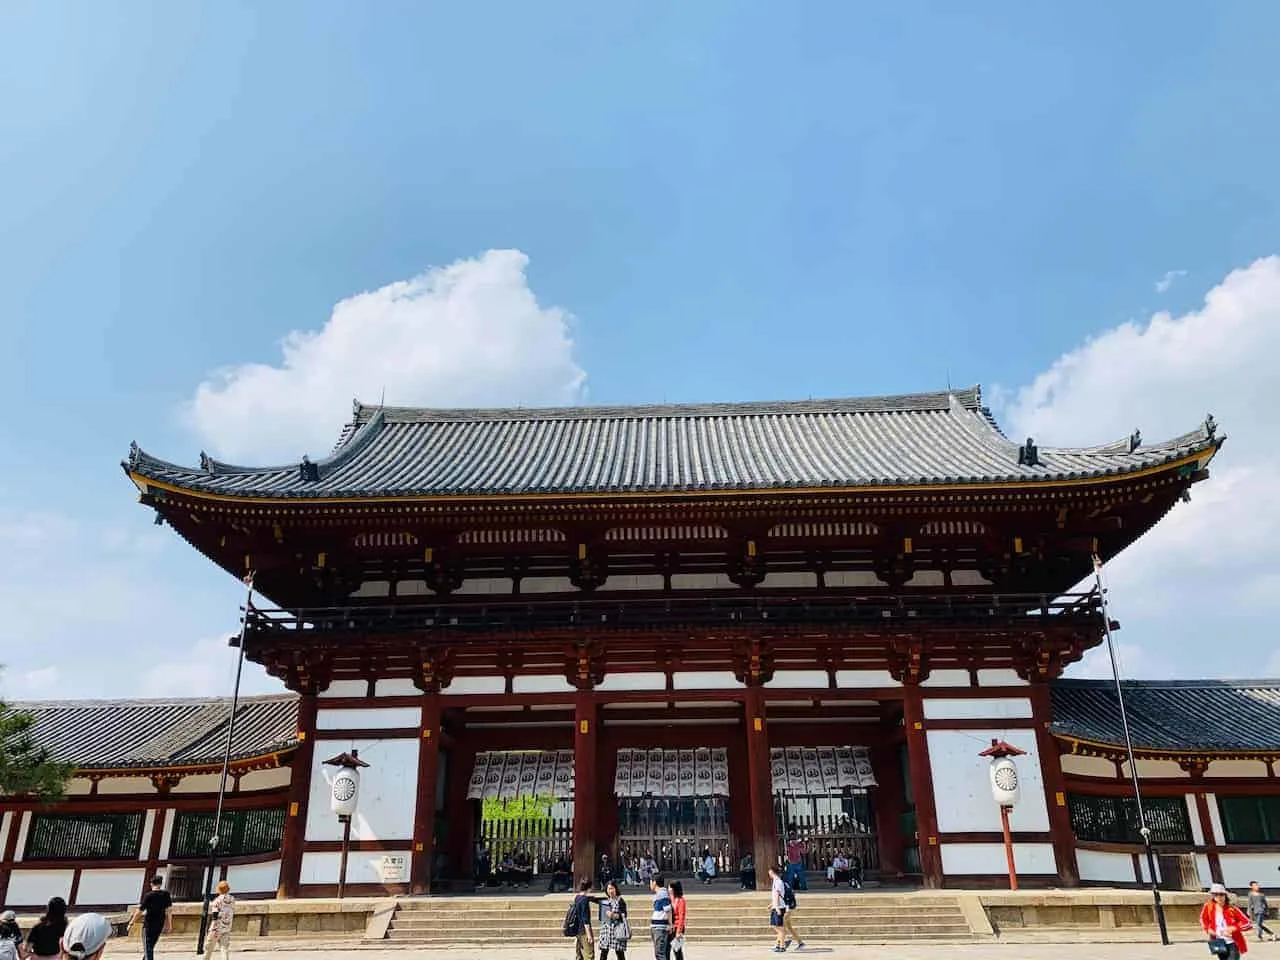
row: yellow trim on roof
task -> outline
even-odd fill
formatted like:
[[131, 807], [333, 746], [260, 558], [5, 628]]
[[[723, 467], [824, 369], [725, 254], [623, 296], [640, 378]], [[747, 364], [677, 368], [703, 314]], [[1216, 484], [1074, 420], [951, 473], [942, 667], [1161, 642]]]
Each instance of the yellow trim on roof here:
[[700, 490], [646, 491], [612, 491], [456, 494], [304, 497], [300, 496], [243, 496], [199, 490], [149, 478], [134, 469], [129, 472], [130, 479], [142, 489], [155, 489], [212, 501], [253, 504], [327, 504], [356, 505], [389, 503], [410, 504], [459, 503], [494, 501], [555, 502], [584, 499], [635, 500], [677, 499], [692, 500], [712, 497], [821, 496], [914, 492], [970, 492], [1023, 490], [1087, 486], [1145, 477], [1195, 463], [1202, 470], [1217, 453], [1218, 446], [1212, 443], [1208, 448], [1172, 461], [1128, 472], [1079, 478], [961, 483], [864, 485], [847, 487], [809, 487], [721, 488]]
[[[1134, 746], [1135, 757], [1142, 759], [1203, 758], [1226, 759], [1253, 759], [1262, 760], [1280, 757], [1280, 746], [1272, 750], [1250, 749], [1159, 748], [1141, 747]], [[1051, 731], [1052, 736], [1059, 740], [1072, 745], [1124, 754], [1127, 750], [1123, 743], [1100, 741]]]

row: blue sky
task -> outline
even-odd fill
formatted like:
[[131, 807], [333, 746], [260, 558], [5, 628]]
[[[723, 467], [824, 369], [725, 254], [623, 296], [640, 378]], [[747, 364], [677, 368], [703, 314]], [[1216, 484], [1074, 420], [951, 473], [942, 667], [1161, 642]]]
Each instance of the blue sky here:
[[[0, 596], [14, 613], [0, 633], [1, 688], [19, 696], [72, 696], [217, 688], [224, 663], [209, 641], [234, 623], [235, 585], [149, 520], [117, 466], [131, 439], [167, 458], [193, 462], [202, 446], [295, 460], [302, 452], [248, 436], [271, 412], [268, 382], [238, 414], [215, 404], [193, 419], [189, 405], [203, 382], [231, 392], [251, 364], [280, 365], [280, 339], [291, 331], [322, 331], [338, 302], [498, 248], [523, 251], [528, 267], [501, 275], [497, 311], [530, 291], [540, 306], [495, 325], [485, 307], [463, 319], [495, 343], [512, 336], [508, 359], [471, 379], [493, 402], [725, 400], [905, 392], [981, 382], [999, 393], [1009, 429], [1038, 426], [1045, 442], [1106, 442], [1140, 424], [1148, 437], [1183, 431], [1212, 409], [1243, 449], [1224, 452], [1223, 508], [1198, 515], [1224, 555], [1192, 581], [1162, 542], [1149, 550], [1170, 572], [1125, 572], [1155, 618], [1170, 616], [1166, 598], [1214, 583], [1192, 623], [1199, 634], [1241, 605], [1232, 564], [1271, 541], [1221, 545], [1226, 512], [1268, 532], [1271, 425], [1249, 412], [1265, 400], [1278, 341], [1273, 255], [1279, 252], [1275, 48], [1280, 6], [1250, 2], [998, 5], [803, 3], [312, 3], [9, 4], [0, 9], [0, 366], [9, 413], [0, 422], [0, 539], [8, 543]], [[388, 388], [387, 402], [449, 402], [481, 360], [428, 310], [399, 330], [436, 353], [380, 379], [387, 358], [357, 341], [321, 375], [275, 381], [283, 408], [300, 382], [347, 407], [352, 393]], [[1199, 663], [1185, 610], [1176, 643], [1155, 623], [1131, 642], [1134, 673], [1193, 675], [1258, 669]], [[528, 317], [565, 328], [572, 355], [547, 361], [515, 332]], [[336, 437], [340, 415], [282, 414], [274, 436]], [[1273, 556], [1247, 565], [1255, 599], [1268, 598]], [[586, 392], [551, 385], [571, 367], [586, 373]], [[1168, 309], [1175, 347], [1148, 321]], [[1127, 407], [1096, 386], [1126, 384]], [[1265, 609], [1239, 627], [1260, 630]]]

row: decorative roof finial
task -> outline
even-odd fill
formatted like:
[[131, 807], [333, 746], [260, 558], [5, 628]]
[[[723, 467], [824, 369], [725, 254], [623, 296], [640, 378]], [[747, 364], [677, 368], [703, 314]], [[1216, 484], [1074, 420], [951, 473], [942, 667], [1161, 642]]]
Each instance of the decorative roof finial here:
[[305, 453], [299, 466], [299, 475], [301, 480], [305, 482], [317, 482], [320, 478], [318, 465], [312, 462]]
[[128, 462], [130, 466], [135, 466], [139, 461], [141, 454], [141, 450], [136, 441], [130, 443]]
[[1034, 442], [1033, 438], [1028, 437], [1025, 444], [1019, 448], [1018, 461], [1019, 465], [1032, 466], [1037, 466], [1041, 464], [1038, 457], [1038, 449]]
[[1140, 446], [1142, 441], [1140, 429], [1135, 429], [1129, 439], [1129, 452], [1132, 453]]
[[211, 459], [204, 450], [200, 452], [200, 466], [203, 471], [208, 473], [212, 472]]
[[1214, 439], [1217, 429], [1217, 425], [1213, 416], [1210, 412], [1206, 417], [1204, 423], [1204, 427], [1207, 434], [1210, 439]]

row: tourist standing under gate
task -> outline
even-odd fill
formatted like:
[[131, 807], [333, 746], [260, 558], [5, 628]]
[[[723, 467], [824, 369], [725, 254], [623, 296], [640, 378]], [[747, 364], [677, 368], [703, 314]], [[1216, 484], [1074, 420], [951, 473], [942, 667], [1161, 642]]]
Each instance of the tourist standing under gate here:
[[655, 960], [669, 960], [671, 937], [674, 920], [672, 901], [664, 878], [660, 873], [651, 877], [650, 884], [652, 895], [651, 934]]
[[150, 882], [150, 890], [142, 899], [130, 918], [130, 926], [141, 917], [143, 924], [143, 943], [145, 960], [154, 960], [155, 947], [162, 934], [170, 934], [172, 930], [172, 899], [168, 891], [164, 890], [162, 878], [156, 876]]

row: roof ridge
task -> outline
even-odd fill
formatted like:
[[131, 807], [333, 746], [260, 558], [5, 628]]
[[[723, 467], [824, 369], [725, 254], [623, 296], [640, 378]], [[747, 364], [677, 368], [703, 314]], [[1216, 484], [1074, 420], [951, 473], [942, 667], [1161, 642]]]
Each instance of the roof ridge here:
[[625, 404], [510, 407], [429, 407], [372, 405], [354, 401], [355, 422], [369, 422], [381, 412], [389, 422], [404, 422], [484, 420], [558, 420], [671, 418], [721, 416], [760, 416], [817, 413], [858, 413], [917, 412], [927, 410], [948, 411], [953, 397], [967, 409], [979, 410], [981, 406], [981, 386], [975, 385], [967, 388], [891, 395], [763, 401], [717, 401], [694, 403]]
[[[102, 698], [9, 701], [7, 706], [19, 712], [38, 708], [43, 709], [104, 706], [129, 706], [148, 707], [170, 705], [229, 705], [233, 698], [228, 697], [158, 697]], [[286, 702], [298, 699], [297, 693], [278, 693], [240, 695], [238, 706], [250, 703], [275, 702]]]
[[[1145, 679], [1122, 679], [1121, 684], [1125, 687], [1139, 687], [1161, 689], [1223, 689], [1280, 688], [1280, 677], [1255, 679], [1217, 679], [1207, 678], [1186, 680], [1182, 679], [1151, 680]], [[1091, 689], [1105, 689], [1114, 690], [1115, 681], [1111, 679], [1095, 678], [1059, 678], [1050, 682], [1052, 686], [1064, 688]]]

